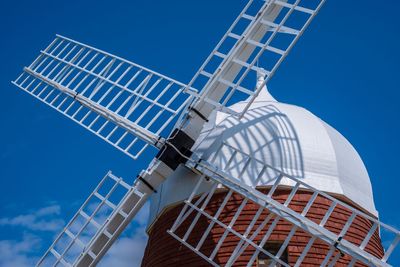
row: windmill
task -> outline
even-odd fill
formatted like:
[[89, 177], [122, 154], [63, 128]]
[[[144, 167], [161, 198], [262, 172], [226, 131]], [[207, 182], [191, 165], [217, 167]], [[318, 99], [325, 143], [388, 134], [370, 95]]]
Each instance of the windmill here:
[[[362, 166], [357, 174], [346, 166], [344, 155], [337, 172], [349, 171], [348, 187], [343, 188], [340, 178], [332, 179], [327, 169], [325, 176], [317, 170], [311, 171], [305, 164], [299, 142], [298, 129], [289, 113], [298, 111], [275, 103], [266, 88], [272, 76], [323, 5], [324, 0], [250, 0], [231, 27], [188, 85], [129, 61], [59, 35], [55, 39], [13, 83], [39, 100], [47, 104], [134, 159], [138, 159], [150, 150], [156, 153], [150, 165], [140, 173], [132, 185], [109, 171], [38, 263], [37, 266], [95, 266], [100, 260], [150, 197], [161, 203], [161, 188], [177, 194], [164, 205], [163, 211], [153, 213], [149, 245], [143, 262], [144, 266], [186, 265], [265, 266], [299, 266], [303, 265], [326, 266], [346, 265], [355, 266], [390, 266], [388, 261], [400, 240], [400, 232], [379, 221], [370, 198], [364, 198], [363, 189], [351, 184], [351, 174], [363, 180]], [[326, 143], [322, 142], [321, 153], [317, 149], [311, 152], [327, 161], [315, 166], [326, 170], [331, 156], [344, 152], [355, 154], [338, 133], [310, 118], [311, 131], [324, 129], [328, 144], [338, 143], [329, 151], [324, 149]], [[155, 249], [169, 243], [152, 245], [160, 235], [173, 238], [177, 252]], [[266, 123], [264, 116], [276, 119], [273, 125]], [[265, 138], [273, 131], [270, 142]]]

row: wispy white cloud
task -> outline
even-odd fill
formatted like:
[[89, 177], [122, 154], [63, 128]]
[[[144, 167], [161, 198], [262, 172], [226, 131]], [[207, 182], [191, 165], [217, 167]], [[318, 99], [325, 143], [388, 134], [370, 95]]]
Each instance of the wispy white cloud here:
[[33, 252], [40, 248], [41, 239], [34, 235], [28, 234], [24, 234], [23, 239], [18, 241], [14, 240], [0, 240], [0, 267], [24, 267], [33, 266], [38, 259], [36, 255], [32, 255]]
[[41, 233], [54, 233], [62, 228], [65, 222], [59, 218], [60, 212], [60, 206], [52, 204], [51, 205], [38, 209], [25, 214], [20, 214], [13, 217], [8, 217], [0, 218], [0, 227], [9, 228], [11, 227], [13, 231], [22, 232], [22, 238], [17, 235], [15, 239], [7, 239], [0, 240], [0, 267], [21, 267], [34, 266], [39, 258], [38, 251], [42, 251], [42, 245], [44, 240], [40, 236]]
[[51, 205], [30, 213], [28, 214], [23, 214], [12, 217], [0, 218], [0, 226], [5, 226], [22, 227], [29, 230], [40, 231], [47, 231], [51, 232], [59, 230], [64, 224], [64, 220], [54, 217], [56, 215], [60, 214], [60, 205]]

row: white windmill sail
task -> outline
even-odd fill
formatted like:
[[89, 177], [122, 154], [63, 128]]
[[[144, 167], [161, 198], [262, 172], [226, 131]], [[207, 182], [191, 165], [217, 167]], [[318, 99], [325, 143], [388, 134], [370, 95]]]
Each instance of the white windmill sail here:
[[[263, 73], [265, 77], [265, 84], [269, 81], [280, 65], [323, 5], [326, 0], [267, 0], [250, 0], [231, 27], [207, 59], [189, 84], [189, 87], [202, 88], [201, 96], [195, 108], [206, 116], [215, 108], [239, 116], [243, 115], [257, 96], [260, 90], [255, 90], [253, 85], [258, 73]], [[228, 107], [236, 102], [251, 98], [246, 107], [239, 112], [232, 110]], [[212, 105], [214, 107], [206, 107], [204, 102]]]
[[97, 49], [58, 35], [54, 41], [48, 46], [30, 66], [25, 68], [20, 77], [13, 83], [36, 98], [49, 105], [98, 136], [129, 156], [135, 159], [150, 145], [160, 148], [164, 137], [168, 137], [183, 110], [192, 99], [192, 95], [184, 92], [196, 93], [192, 90], [188, 90], [186, 85], [126, 60]]
[[[111, 172], [108, 172], [61, 233], [38, 263], [37, 266], [57, 266], [60, 264], [64, 266], [74, 266], [84, 258], [88, 265], [96, 258], [96, 254], [101, 253], [103, 248], [98, 245], [95, 251], [93, 244], [97, 242], [92, 238], [102, 232], [104, 244], [115, 236], [120, 231], [119, 227], [114, 225], [114, 221], [119, 220], [128, 220], [132, 210], [139, 208], [142, 203], [136, 200], [142, 199], [144, 194], [126, 183], [120, 178], [116, 176]], [[127, 199], [131, 199], [134, 204], [129, 207], [123, 207], [121, 204]]]
[[[57, 110], [134, 159], [138, 158], [148, 146], [152, 146], [157, 150], [161, 149], [157, 157], [163, 157], [175, 148], [173, 138], [181, 138], [180, 133], [172, 132], [176, 123], [182, 121], [182, 116], [186, 115], [187, 107], [198, 94], [181, 83], [131, 62], [97, 49], [58, 35], [57, 37], [21, 75], [13, 83], [33, 96]], [[119, 204], [110, 205], [106, 197], [94, 192], [89, 199], [97, 197], [114, 209], [102, 224], [97, 223], [93, 217], [86, 216], [88, 226], [96, 226], [98, 231], [93, 231], [89, 242], [85, 243], [79, 241], [79, 234], [73, 235], [67, 228], [60, 234], [69, 236], [72, 240], [73, 249], [68, 247], [63, 253], [58, 253], [55, 246], [65, 243], [58, 238], [37, 266], [46, 266], [44, 259], [54, 255], [57, 261], [49, 266], [93, 266], [100, 261], [115, 240], [137, 213], [148, 197], [172, 172], [171, 168], [159, 160], [154, 160], [146, 171], [141, 172], [125, 198], [121, 199]], [[70, 250], [79, 256], [74, 261], [67, 260]], [[74, 218], [85, 217], [80, 209]], [[122, 185], [126, 188], [126, 184], [119, 182], [115, 186]], [[112, 173], [105, 177], [113, 178]]]
[[127, 184], [123, 179], [114, 175], [111, 171], [107, 173], [74, 216], [57, 237], [53, 243], [39, 261], [36, 266], [41, 267], [49, 266], [82, 267], [95, 266], [105, 255], [119, 236], [126, 228], [143, 206], [149, 197], [170, 173], [168, 168], [160, 163], [151, 169], [146, 171], [142, 171], [132, 185]]
[[103, 178], [81, 207], [40, 260], [36, 266], [79, 266], [84, 267], [91, 266], [95, 266], [108, 250], [117, 238], [131, 221], [135, 215], [145, 203], [148, 197], [152, 192], [149, 188], [142, 185], [137, 180], [133, 186], [129, 185], [110, 171]]
[[[227, 144], [223, 143], [210, 159], [188, 161], [188, 166], [215, 182], [210, 191], [201, 194], [198, 190], [205, 179], [200, 179], [169, 232], [176, 239], [212, 265], [218, 266], [215, 258], [219, 250], [228, 236], [233, 235], [236, 241], [229, 240], [229, 242], [236, 242], [236, 246], [225, 266], [233, 266], [242, 254], [248, 249], [253, 251], [247, 265], [252, 267], [260, 253], [271, 259], [272, 263], [284, 266], [291, 266], [281, 259], [282, 254], [295, 234], [301, 233], [309, 237], [306, 247], [297, 258], [294, 266], [300, 266], [314, 244], [318, 242], [322, 242], [331, 248], [322, 262], [322, 266], [335, 266], [339, 259], [346, 256], [350, 261], [349, 267], [359, 262], [371, 266], [391, 266], [387, 261], [400, 241], [400, 231], [395, 229], [333, 197], [306, 184], [300, 180], [281, 171]], [[271, 171], [276, 174], [276, 179], [267, 193], [241, 183], [238, 177], [247, 172], [251, 172], [257, 177], [261, 179], [265, 176], [269, 177]], [[285, 234], [286, 239], [275, 255], [265, 249], [264, 246], [277, 225], [281, 221], [290, 224], [291, 230]], [[374, 234], [379, 231], [385, 232], [389, 239], [385, 240], [384, 254], [381, 258], [366, 248]], [[357, 243], [347, 234], [356, 219], [366, 221], [370, 228], [366, 229], [367, 234], [361, 243]], [[251, 204], [257, 206], [257, 214], [246, 223], [247, 228], [243, 231], [243, 222], [241, 222], [240, 229], [236, 227], [236, 222], [240, 217], [245, 206]], [[319, 220], [308, 216], [308, 212], [316, 203], [317, 198], [324, 200], [328, 206], [324, 217]], [[325, 226], [331, 222], [339, 223], [333, 217], [335, 209], [341, 207], [349, 211], [348, 217], [338, 226], [339, 232], [334, 232]], [[212, 231], [215, 227], [223, 229], [223, 234], [219, 236], [211, 253], [206, 255], [202, 247]], [[295, 195], [299, 189], [310, 191], [310, 199], [302, 211], [296, 209], [292, 202]], [[209, 226], [194, 243], [191, 236], [201, 216], [209, 222]], [[235, 197], [236, 202], [240, 203], [232, 217], [227, 220], [222, 218], [221, 214], [228, 202]], [[224, 199], [217, 210], [207, 208], [214, 195], [225, 191]], [[279, 187], [286, 188], [291, 185], [289, 194], [286, 200], [282, 203], [274, 197], [274, 193]], [[225, 156], [225, 165], [216, 168], [215, 158]], [[258, 166], [258, 173], [254, 174], [254, 166]], [[234, 169], [234, 174], [228, 169]]]

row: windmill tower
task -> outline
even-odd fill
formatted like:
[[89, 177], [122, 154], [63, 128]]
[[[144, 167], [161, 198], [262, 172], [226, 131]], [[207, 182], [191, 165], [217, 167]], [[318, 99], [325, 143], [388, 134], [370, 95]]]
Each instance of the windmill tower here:
[[[355, 217], [349, 228], [344, 228], [350, 217], [352, 210], [345, 205], [339, 204], [330, 210], [331, 201], [325, 197], [313, 195], [313, 192], [288, 180], [283, 179], [277, 182], [281, 173], [287, 174], [320, 191], [326, 192], [337, 199], [373, 217], [377, 217], [377, 212], [374, 205], [371, 184], [366, 170], [358, 154], [348, 141], [333, 128], [305, 109], [295, 106], [277, 102], [264, 87], [242, 119], [218, 111], [203, 131], [203, 135], [195, 149], [196, 153], [213, 157], [214, 164], [233, 176], [239, 182], [266, 194], [274, 190], [272, 198], [305, 215], [312, 220], [341, 236], [345, 236], [353, 242], [361, 244], [372, 224], [362, 217]], [[233, 231], [244, 234], [254, 221], [253, 231], [265, 220], [269, 220], [253, 242], [259, 242], [261, 247], [275, 255], [284, 244], [280, 259], [291, 266], [295, 265], [298, 259], [312, 237], [277, 216], [267, 218], [272, 214], [267, 212], [258, 213], [258, 207], [250, 201], [245, 202], [242, 196], [235, 194], [227, 196], [227, 190], [217, 189], [204, 209], [205, 212], [227, 226], [231, 224]], [[181, 168], [157, 190], [160, 192], [152, 196], [148, 244], [142, 266], [203, 266], [205, 260], [195, 256], [197, 251], [181, 248], [179, 244], [165, 232], [171, 227], [182, 208], [183, 202], [188, 198], [201, 177]], [[195, 223], [193, 229], [190, 229], [193, 218], [188, 218], [176, 230], [176, 235], [218, 265], [232, 264], [236, 266], [269, 266], [270, 260], [262, 253], [256, 256], [254, 248], [243, 249], [242, 253], [233, 254], [240, 249], [235, 235], [216, 223], [209, 228], [213, 221], [204, 214]], [[313, 242], [302, 260], [302, 266], [324, 266], [330, 264], [334, 266], [347, 266], [352, 258], [341, 256], [340, 251], [333, 252], [332, 257], [339, 256], [336, 263], [327, 257], [330, 247], [320, 242]], [[365, 249], [378, 257], [382, 257], [384, 253], [378, 231], [374, 231]], [[202, 189], [197, 190], [196, 196], [209, 193], [211, 185], [204, 183]], [[247, 101], [235, 104], [232, 108], [239, 110]], [[269, 237], [261, 243], [261, 238], [267, 235], [267, 231], [271, 231]], [[263, 76], [259, 75], [258, 86], [263, 84]], [[274, 166], [275, 170], [263, 168], [265, 165]], [[240, 154], [251, 155], [251, 159]]]
[[36, 266], [94, 266], [98, 263], [148, 199], [152, 200], [149, 239], [143, 266], [211, 265], [216, 266], [390, 266], [388, 261], [400, 240], [400, 231], [378, 221], [368, 175], [358, 154], [342, 136], [327, 124], [301, 108], [277, 102], [267, 91], [268, 82], [323, 5], [324, 0], [250, 0], [238, 17], [189, 84], [185, 84], [129, 61], [92, 47], [59, 35], [13, 83], [20, 88], [79, 124], [133, 159], [152, 159], [131, 185], [111, 172], [107, 173], [41, 259]]

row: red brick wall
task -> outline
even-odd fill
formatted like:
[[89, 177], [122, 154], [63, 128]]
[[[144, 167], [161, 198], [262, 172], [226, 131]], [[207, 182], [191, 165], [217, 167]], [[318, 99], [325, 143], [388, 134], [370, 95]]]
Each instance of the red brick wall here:
[[[167, 266], [208, 266], [208, 263], [174, 239], [167, 232], [180, 212], [182, 205], [166, 211], [152, 227], [142, 264], [143, 267]], [[357, 216], [344, 239], [360, 245], [370, 228], [371, 222], [363, 218]], [[307, 244], [310, 237], [307, 233], [297, 230], [288, 247], [289, 259], [289, 264], [293, 265]], [[301, 266], [319, 266], [328, 252], [328, 246], [320, 241], [316, 241]], [[351, 214], [345, 207], [338, 206], [326, 224], [327, 228], [338, 234]], [[218, 253], [214, 262], [224, 266], [237, 244], [239, 239], [234, 234], [229, 234]], [[257, 211], [259, 207], [253, 203], [248, 203], [243, 210], [233, 228], [240, 233], [244, 232]], [[319, 223], [330, 206], [329, 200], [318, 197], [307, 214], [307, 218]], [[241, 196], [234, 194], [226, 206], [220, 217], [221, 221], [227, 224], [230, 222], [242, 200]], [[214, 226], [201, 250], [205, 255], [209, 255], [225, 230], [219, 226]], [[268, 241], [284, 241], [291, 229], [291, 224], [281, 219]], [[201, 216], [188, 241], [191, 245], [196, 245], [209, 224], [207, 218]], [[299, 191], [288, 206], [295, 210], [301, 212], [307, 204], [312, 194], [308, 192]], [[366, 250], [379, 257], [383, 256], [383, 251], [378, 232], [376, 232], [369, 243]], [[213, 215], [224, 199], [225, 193], [220, 193], [213, 196], [206, 210]], [[255, 250], [249, 246], [233, 266], [245, 266]], [[290, 191], [281, 189], [274, 192], [274, 199], [284, 203]], [[350, 258], [344, 255], [335, 266], [346, 266]], [[189, 224], [185, 222], [176, 232], [182, 237]], [[258, 242], [269, 228], [270, 222], [259, 235]], [[264, 212], [257, 223], [258, 226], [268, 213]]]

